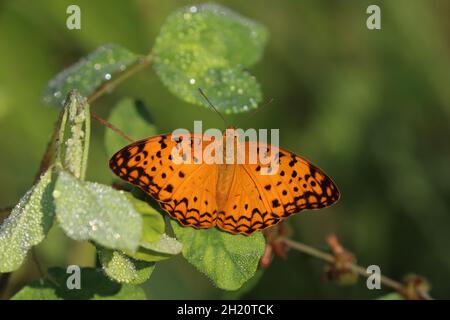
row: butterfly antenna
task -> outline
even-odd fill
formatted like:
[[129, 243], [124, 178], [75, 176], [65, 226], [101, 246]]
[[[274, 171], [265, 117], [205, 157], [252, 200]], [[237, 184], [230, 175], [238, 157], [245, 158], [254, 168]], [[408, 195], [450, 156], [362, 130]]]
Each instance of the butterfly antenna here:
[[264, 108], [269, 105], [274, 101], [274, 98], [271, 98], [271, 99], [262, 105], [251, 113], [250, 112], [250, 116], [252, 116], [259, 112]]
[[[272, 97], [271, 99], [252, 112], [248, 115], [251, 116], [252, 116], [259, 112], [265, 107], [273, 102], [274, 100]], [[238, 128], [239, 127], [239, 123], [237, 123]]]
[[226, 120], [220, 112], [219, 112], [208, 98], [201, 88], [198, 88], [199, 92], [202, 96], [207, 102], [212, 109], [217, 113], [224, 122], [227, 127], [228, 127], [228, 124]]

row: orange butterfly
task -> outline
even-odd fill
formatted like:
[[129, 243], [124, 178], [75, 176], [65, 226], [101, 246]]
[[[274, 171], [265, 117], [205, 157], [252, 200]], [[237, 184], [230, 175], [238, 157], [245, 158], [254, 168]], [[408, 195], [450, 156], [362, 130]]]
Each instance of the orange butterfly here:
[[[192, 153], [188, 154], [180, 148], [180, 142], [204, 150], [213, 143], [213, 139], [209, 140], [198, 134], [191, 133], [182, 141], [183, 137], [176, 137], [172, 134], [155, 136], [135, 142], [125, 147], [111, 157], [109, 164], [114, 173], [124, 180], [137, 186], [157, 200], [162, 208], [173, 218], [177, 220], [183, 225], [198, 228], [210, 228], [216, 226], [229, 233], [249, 235], [256, 231], [277, 224], [287, 217], [304, 209], [320, 209], [331, 205], [339, 199], [340, 194], [336, 186], [324, 172], [305, 159], [289, 151], [266, 144], [252, 142], [238, 142], [234, 136], [233, 141], [237, 151], [239, 143], [244, 145], [246, 160], [250, 158], [249, 152], [255, 143], [258, 149], [263, 149], [266, 157], [272, 156], [276, 159], [277, 169], [273, 174], [261, 174], [264, 170], [269, 172], [274, 168], [266, 161], [259, 161], [255, 163], [209, 164], [205, 161], [201, 161]], [[180, 153], [185, 161], [181, 163], [174, 161], [172, 149]], [[224, 155], [228, 129], [224, 135], [222, 141], [214, 141], [224, 147]]]

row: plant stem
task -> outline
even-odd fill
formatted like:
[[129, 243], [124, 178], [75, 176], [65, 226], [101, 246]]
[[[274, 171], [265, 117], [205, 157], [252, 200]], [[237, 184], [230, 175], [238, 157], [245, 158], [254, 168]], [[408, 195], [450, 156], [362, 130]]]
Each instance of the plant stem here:
[[13, 206], [8, 206], [0, 208], [0, 213], [8, 212], [13, 211], [11, 210], [15, 207]]
[[[288, 247], [296, 250], [331, 264], [335, 263], [336, 261], [335, 257], [331, 254], [321, 251], [315, 248], [299, 242], [286, 238], [277, 239], [287, 245]], [[396, 291], [403, 296], [407, 298], [406, 291], [404, 285], [401, 283], [388, 277], [381, 275], [380, 282], [386, 286]], [[349, 269], [357, 274], [367, 278], [371, 275], [365, 271], [367, 269], [354, 263], [349, 264]], [[418, 292], [420, 298], [427, 300], [432, 299], [430, 296], [421, 292]]]
[[64, 118], [65, 112], [61, 112], [59, 117], [54, 126], [53, 132], [49, 142], [48, 143], [44, 154], [41, 160], [39, 168], [35, 176], [33, 184], [35, 184], [39, 180], [41, 175], [48, 169], [53, 159], [58, 148], [58, 141], [61, 139], [60, 134], [60, 128]]
[[10, 278], [11, 278], [12, 272], [9, 272], [2, 275], [0, 275], [0, 300], [8, 298], [6, 296], [6, 294], [7, 290]]
[[121, 136], [128, 141], [131, 142], [136, 141], [134, 140], [119, 129], [92, 111], [91, 112], [91, 117], [97, 121], [101, 124], [107, 127], [115, 132]]
[[[90, 96], [89, 96], [87, 100], [89, 104], [96, 100], [103, 95], [113, 89], [118, 85], [133, 75], [152, 62], [152, 56], [150, 55], [144, 56], [136, 64], [120, 75], [116, 78], [104, 84], [95, 92]], [[98, 122], [103, 125], [112, 130], [121, 136], [126, 140], [132, 143], [134, 140], [119, 129], [92, 111], [91, 112], [91, 117]]]
[[85, 137], [83, 147], [83, 155], [81, 167], [80, 178], [81, 180], [85, 180], [86, 173], [87, 169], [88, 157], [90, 141], [91, 129], [91, 117], [90, 108], [89, 104], [86, 104], [87, 114], [85, 113], [86, 117], [84, 127], [85, 125]]
[[152, 62], [152, 55], [148, 55], [144, 56], [134, 65], [116, 78], [104, 84], [95, 92], [90, 96], [89, 96], [87, 100], [89, 104], [96, 100], [100, 97], [106, 93], [110, 91], [125, 80], [127, 79]]
[[39, 261], [36, 251], [35, 247], [32, 247], [31, 249], [31, 253], [33, 261], [38, 271], [41, 278], [43, 278], [45, 277], [45, 273]]
[[328, 253], [323, 252], [315, 248], [302, 243], [291, 240], [287, 238], [282, 238], [278, 240], [283, 242], [291, 248], [297, 250], [314, 257], [320, 259], [329, 263], [334, 263], [335, 259], [333, 255]]

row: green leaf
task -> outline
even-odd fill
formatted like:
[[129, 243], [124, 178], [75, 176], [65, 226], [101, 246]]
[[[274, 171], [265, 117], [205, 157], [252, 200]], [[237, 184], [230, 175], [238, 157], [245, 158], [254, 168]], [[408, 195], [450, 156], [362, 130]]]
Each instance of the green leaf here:
[[57, 161], [62, 163], [63, 167], [78, 178], [84, 180], [86, 171], [89, 148], [90, 130], [90, 115], [89, 106], [85, 98], [79, 94], [76, 90], [72, 90], [67, 96], [60, 125], [59, 138], [59, 144], [57, 157]]
[[398, 293], [394, 292], [382, 296], [376, 299], [379, 300], [405, 300], [403, 296]]
[[45, 238], [53, 222], [55, 210], [53, 202], [52, 193], [54, 186], [53, 171], [51, 167], [40, 178], [36, 185], [31, 188], [21, 199], [9, 216], [0, 227], [0, 272], [10, 272], [16, 270], [23, 262], [29, 249], [38, 244]]
[[217, 109], [230, 113], [244, 112], [256, 107], [262, 99], [260, 87], [255, 78], [243, 68], [251, 66], [261, 58], [267, 37], [266, 29], [260, 24], [241, 16], [226, 8], [215, 4], [202, 4], [204, 5], [186, 7], [171, 14], [165, 22], [157, 39], [153, 50], [155, 70], [163, 82], [173, 94], [188, 102], [209, 107], [199, 93], [197, 88], [202, 88]]
[[145, 300], [145, 294], [140, 287], [131, 285], [121, 285], [108, 279], [100, 269], [86, 268], [81, 269], [81, 289], [68, 289], [66, 283], [70, 274], [66, 273], [66, 270], [59, 268], [53, 268], [48, 271], [52, 281], [46, 280], [39, 280], [31, 283], [20, 290], [16, 295], [11, 298], [14, 300], [69, 300], [73, 299], [80, 300], [84, 300], [88, 299], [95, 300], [108, 300], [112, 299], [119, 300]]
[[63, 299], [56, 294], [55, 291], [56, 288], [48, 281], [43, 282], [41, 281], [35, 281], [24, 287], [11, 298], [11, 300], [59, 300]]
[[92, 240], [105, 247], [113, 249], [134, 251], [138, 248], [142, 227], [142, 219], [140, 215], [122, 192], [115, 190], [108, 186], [96, 183], [82, 181], [77, 179], [71, 174], [61, 170], [58, 175], [53, 195], [55, 200], [56, 212], [57, 219], [62, 228], [68, 236], [75, 240]]
[[171, 224], [177, 237], [183, 245], [182, 253], [185, 258], [200, 271], [207, 275], [219, 288], [227, 290], [237, 290], [255, 274], [259, 261], [265, 250], [265, 241], [261, 232], [257, 232], [251, 236], [238, 235], [234, 235], [221, 231], [216, 228], [197, 230], [193, 228], [180, 226], [177, 222], [172, 220]]
[[145, 242], [141, 242], [138, 250], [134, 253], [128, 253], [126, 254], [138, 260], [153, 262], [164, 260], [169, 258], [182, 252], [182, 244], [175, 239], [163, 234], [160, 240], [156, 242], [152, 243]]
[[110, 278], [120, 283], [135, 284], [139, 284], [143, 283], [150, 278], [156, 264], [152, 262], [140, 261], [136, 260], [118, 251], [111, 250], [102, 248], [98, 248], [98, 255], [104, 271]]
[[142, 288], [138, 286], [135, 285], [123, 284], [119, 292], [117, 294], [109, 296], [98, 296], [93, 299], [95, 300], [144, 300], [146, 299], [146, 295]]
[[164, 233], [165, 227], [165, 222], [163, 217], [160, 212], [150, 206], [147, 202], [134, 198], [131, 194], [127, 194], [128, 198], [138, 212], [142, 215], [143, 223], [143, 228], [140, 240], [140, 246], [136, 252], [126, 252], [126, 254], [138, 260], [153, 262], [154, 261], [159, 261], [170, 258], [172, 256], [180, 253], [182, 246], [177, 240], [168, 236]]
[[156, 242], [160, 240], [163, 233], [165, 229], [165, 224], [164, 219], [160, 212], [153, 208], [146, 202], [135, 198], [131, 194], [127, 193], [126, 196], [137, 212], [141, 214], [143, 222], [142, 234], [141, 235], [140, 242]]
[[[117, 103], [109, 116], [108, 121], [118, 128], [119, 128], [126, 134], [136, 140], [137, 140], [151, 136], [156, 135], [157, 131], [150, 114], [143, 103], [139, 100], [135, 100], [130, 98], [125, 98]], [[105, 144], [108, 155], [111, 156], [127, 144], [127, 141], [116, 133], [111, 130], [106, 130], [105, 135]]]
[[116, 74], [124, 71], [131, 65], [137, 62], [139, 57], [128, 50], [116, 44], [108, 44], [98, 48], [93, 52], [73, 65], [64, 70], [57, 75], [49, 82], [44, 92], [43, 98], [45, 103], [54, 106], [63, 106], [66, 95], [73, 89], [79, 90], [80, 94], [86, 97], [94, 93], [96, 89], [106, 82], [114, 78]]
[[160, 253], [174, 255], [181, 253], [182, 249], [182, 244], [179, 242], [174, 238], [168, 236], [167, 234], [163, 234], [160, 240], [156, 242], [141, 242], [141, 246], [147, 249], [155, 251]]
[[242, 286], [242, 287], [235, 291], [224, 291], [224, 292], [221, 298], [225, 300], [236, 300], [240, 299], [247, 294], [253, 290], [259, 282], [262, 277], [264, 273], [264, 269], [258, 269], [253, 277]]

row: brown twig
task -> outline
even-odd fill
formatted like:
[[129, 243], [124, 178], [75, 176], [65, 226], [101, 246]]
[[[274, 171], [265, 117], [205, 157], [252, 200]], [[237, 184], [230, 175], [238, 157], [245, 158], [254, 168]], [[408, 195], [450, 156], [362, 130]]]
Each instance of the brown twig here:
[[[118, 76], [118, 77], [104, 84], [95, 92], [90, 96], [89, 96], [87, 100], [90, 104], [106, 93], [113, 89], [119, 84], [133, 75], [146, 66], [151, 63], [152, 59], [152, 55], [148, 55], [141, 58], [138, 63], [137, 63], [126, 71]], [[132, 143], [134, 140], [119, 129], [92, 111], [91, 112], [91, 117], [98, 122], [103, 125], [112, 130], [121, 136], [126, 140]]]
[[[334, 264], [336, 261], [336, 257], [333, 255], [319, 250], [313, 247], [307, 245], [300, 242], [294, 241], [288, 238], [279, 238], [278, 241], [285, 243], [289, 247], [296, 250], [316, 258], [324, 261], [330, 264]], [[406, 298], [410, 299], [412, 297], [408, 293], [405, 287], [402, 283], [385, 276], [381, 275], [380, 282], [386, 286], [394, 290]], [[348, 266], [351, 270], [357, 274], [367, 278], [371, 275], [367, 273], [365, 268], [354, 263], [350, 263]], [[432, 298], [425, 292], [418, 291], [417, 294], [420, 299], [428, 300]]]
[[59, 126], [61, 122], [61, 119], [62, 113], [60, 117], [54, 127], [54, 129], [51, 137], [50, 140], [47, 145], [45, 152], [40, 162], [40, 165], [38, 170], [35, 176], [33, 184], [34, 184], [39, 180], [41, 175], [48, 169], [51, 163], [54, 156], [59, 135]]
[[136, 141], [130, 137], [124, 133], [124, 132], [113, 125], [92, 111], [91, 112], [91, 117], [95, 120], [99, 122], [101, 124], [112, 130], [125, 139], [130, 142]]
[[137, 63], [114, 79], [104, 84], [95, 92], [90, 96], [89, 96], [87, 100], [89, 104], [96, 100], [101, 96], [110, 91], [114, 88], [119, 84], [128, 78], [133, 75], [138, 71], [148, 65], [152, 62], [152, 55], [148, 55], [142, 57]]

